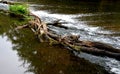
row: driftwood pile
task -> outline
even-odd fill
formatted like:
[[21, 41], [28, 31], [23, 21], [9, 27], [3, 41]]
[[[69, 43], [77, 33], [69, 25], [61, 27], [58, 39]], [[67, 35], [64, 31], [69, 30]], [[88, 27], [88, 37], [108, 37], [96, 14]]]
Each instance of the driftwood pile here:
[[[120, 49], [113, 48], [113, 47], [107, 44], [98, 42], [84, 41], [79, 40], [80, 36], [78, 35], [62, 36], [57, 34], [52, 30], [48, 27], [48, 25], [52, 25], [58, 27], [68, 29], [68, 27], [61, 25], [61, 22], [60, 24], [59, 20], [55, 22], [51, 23], [46, 23], [42, 22], [40, 18], [37, 16], [31, 13], [28, 15], [33, 17], [34, 18], [30, 20], [27, 24], [20, 26], [18, 26], [15, 28], [16, 30], [24, 28], [30, 28], [34, 33], [36, 35], [40, 42], [55, 42], [70, 49], [73, 49], [75, 51], [80, 52], [80, 51], [95, 55], [101, 56], [105, 56], [117, 59], [118, 60], [120, 60]], [[2, 1], [2, 3], [9, 4], [15, 4], [10, 2], [5, 1]]]
[[80, 36], [79, 35], [75, 35], [65, 36], [58, 35], [52, 30], [47, 26], [50, 25], [56, 26], [58, 27], [67, 29], [67, 27], [60, 25], [59, 21], [58, 21], [51, 23], [46, 23], [42, 22], [40, 18], [37, 16], [33, 14], [31, 14], [29, 15], [35, 17], [27, 23], [28, 24], [22, 26], [18, 26], [16, 29], [26, 28], [30, 28], [35, 34], [38, 38], [40, 42], [51, 42], [51, 40], [56, 42], [63, 46], [68, 47], [66, 48], [72, 49], [78, 52], [80, 52], [80, 51], [95, 55], [101, 56], [105, 56], [113, 58], [120, 60], [120, 49], [113, 48], [113, 47], [108, 45], [108, 44], [98, 42], [84, 41], [79, 40]]

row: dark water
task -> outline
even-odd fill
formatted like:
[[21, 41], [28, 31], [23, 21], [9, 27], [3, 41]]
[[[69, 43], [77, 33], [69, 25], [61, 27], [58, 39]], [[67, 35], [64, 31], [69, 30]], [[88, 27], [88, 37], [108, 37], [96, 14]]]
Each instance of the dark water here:
[[[116, 48], [120, 48], [120, 20], [119, 22], [120, 16], [120, 1], [116, 1], [104, 0], [99, 1], [99, 0], [95, 2], [95, 1], [90, 2], [92, 1], [87, 2], [85, 1], [81, 1], [75, 0], [77, 1], [69, 0], [48, 0], [42, 0], [34, 2], [31, 0], [31, 2], [33, 2], [30, 9], [31, 9], [32, 12], [40, 17], [43, 21], [50, 22], [56, 20], [61, 19], [61, 22], [67, 22], [66, 24], [62, 24], [68, 27], [70, 27], [71, 28], [67, 30], [54, 27], [51, 26], [51, 28], [59, 34], [65, 35], [70, 34], [77, 34], [81, 36], [81, 38], [79, 39], [85, 40], [98, 41], [110, 44], [111, 45]], [[88, 60], [94, 63], [96, 63], [102, 66], [107, 70], [110, 72], [112, 72], [118, 74], [120, 73], [120, 61], [118, 61], [114, 59], [106, 57], [102, 58], [103, 57], [98, 57], [83, 53], [81, 53], [81, 54], [77, 56], [85, 58]]]
[[11, 17], [7, 15], [5, 15], [1, 13], [0, 16], [0, 53], [1, 58], [0, 61], [0, 74], [48, 74], [46, 73], [55, 74], [89, 74], [90, 72], [93, 74], [99, 73], [102, 74], [107, 73], [101, 67], [95, 64], [93, 64], [86, 60], [82, 58], [79, 58], [74, 55], [72, 51], [68, 50], [67, 50], [63, 47], [58, 46], [60, 45], [55, 45], [53, 46], [47, 43], [39, 43], [35, 37], [35, 35], [28, 29], [23, 29], [19, 31], [15, 31], [14, 29], [15, 25], [19, 25], [23, 23], [23, 24], [26, 22], [22, 21], [20, 23], [20, 20]]
[[[54, 27], [51, 26], [51, 28], [59, 34], [65, 35], [74, 34], [80, 35], [82, 37], [79, 39], [86, 40], [97, 41], [109, 44], [114, 47], [116, 48], [120, 48], [120, 20], [119, 22], [120, 16], [120, 4], [119, 6], [120, 1], [115, 1], [103, 0], [96, 2], [90, 2], [78, 1], [66, 0], [65, 2], [63, 1], [57, 1], [53, 2], [50, 0], [49, 0], [46, 2], [42, 0], [38, 2], [31, 5], [31, 11], [35, 14], [39, 16], [43, 21], [50, 22], [56, 20], [61, 19], [61, 22], [67, 22], [66, 24], [62, 24], [64, 25], [70, 28], [70, 29], [67, 30]], [[120, 61], [118, 61], [112, 58], [104, 57], [98, 57], [84, 53], [81, 53], [81, 54], [77, 56], [82, 57], [94, 63], [96, 63], [102, 66], [107, 70], [116, 74], [120, 74]]]
[[[14, 32], [12, 26], [13, 28], [13, 23], [18, 23], [18, 21], [13, 19], [13, 20], [9, 17], [3, 17], [6, 15], [1, 15], [0, 18], [1, 19], [0, 24], [0, 44], [1, 56], [6, 56], [6, 59], [4, 57], [0, 60], [5, 63], [0, 63], [0, 65], [4, 64], [3, 65], [0, 70], [0, 74], [16, 74], [16, 72], [23, 74], [24, 72], [30, 74], [30, 73], [37, 74], [48, 74], [46, 73], [55, 74], [87, 74], [92, 73], [90, 74], [95, 74], [99, 72], [99, 74], [105, 74], [105, 72], [98, 66], [91, 63], [95, 63], [105, 68], [102, 69], [105, 69], [111, 73], [112, 72], [116, 74], [120, 74], [120, 61], [118, 61], [114, 59], [106, 57], [99, 57], [91, 55], [85, 53], [77, 54], [75, 51], [74, 54], [80, 57], [80, 58], [75, 57], [70, 51], [64, 49], [59, 47], [59, 46], [52, 47], [45, 43], [44, 44], [40, 44], [36, 39], [32, 33], [32, 32], [26, 29], [18, 32]], [[23, 0], [26, 2], [30, 4], [30, 8], [31, 12], [32, 12], [40, 17], [43, 21], [47, 22], [51, 22], [55, 20], [61, 19], [61, 22], [66, 22], [65, 26], [69, 27], [71, 28], [67, 30], [50, 26], [51, 28], [59, 34], [65, 35], [70, 34], [77, 34], [81, 35], [81, 39], [84, 40], [98, 41], [102, 42], [107, 43], [117, 48], [120, 48], [120, 20], [119, 22], [120, 16], [120, 1], [106, 1], [108, 0], [103, 1], [103, 0], [95, 2], [89, 2], [74, 0], [76, 1], [70, 0], [42, 0], [38, 0], [32, 1], [34, 0], [27, 0], [29, 1]], [[5, 64], [8, 64], [4, 62], [4, 58], [6, 62], [6, 60], [11, 63], [12, 66], [8, 65]], [[11, 67], [7, 69], [6, 70], [7, 67]], [[9, 24], [7, 23], [5, 22], [9, 22]], [[7, 54], [7, 50], [9, 50], [8, 52]], [[86, 58], [84, 59], [80, 59], [82, 58]], [[18, 70], [19, 68], [20, 66], [20, 70]], [[6, 20], [3, 19], [8, 19]], [[90, 60], [88, 61], [85, 60]]]

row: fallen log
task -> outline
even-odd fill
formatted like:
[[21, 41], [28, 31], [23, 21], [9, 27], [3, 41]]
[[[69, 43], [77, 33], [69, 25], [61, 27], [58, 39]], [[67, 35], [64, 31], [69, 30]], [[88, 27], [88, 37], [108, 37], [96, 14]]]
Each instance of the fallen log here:
[[51, 25], [62, 28], [67, 29], [69, 28], [61, 24], [64, 22], [58, 22], [61, 20], [56, 20], [58, 21], [54, 21], [53, 23], [46, 23], [47, 25]]
[[[104, 43], [97, 42], [85, 41], [81, 41], [79, 40], [80, 36], [77, 35], [63, 36], [55, 34], [55, 32], [53, 33], [51, 29], [51, 31], [49, 30], [48, 29], [47, 25], [41, 21], [39, 17], [35, 17], [37, 16], [35, 15], [34, 19], [28, 22], [28, 25], [23, 25], [23, 28], [27, 26], [32, 29], [36, 36], [37, 34], [40, 41], [41, 42], [46, 42], [46, 39], [48, 43], [50, 40], [51, 39], [57, 41], [57, 43], [58, 43], [66, 47], [68, 47], [75, 50], [75, 51], [80, 52], [80, 51], [95, 55], [100, 56], [105, 56], [113, 58], [120, 60], [120, 50], [118, 49], [116, 49], [109, 45]], [[35, 14], [31, 15], [34, 16], [34, 15]]]
[[112, 46], [109, 45], [104, 43], [96, 42], [91, 42], [93, 48], [94, 47], [99, 49], [103, 49], [103, 50], [112, 52], [116, 53], [120, 53], [120, 50], [112, 47]]
[[84, 52], [95, 55], [104, 57], [105, 56], [117, 59], [118, 60], [120, 60], [120, 53], [116, 53], [104, 50], [95, 48], [94, 47], [90, 48], [86, 47], [81, 47], [80, 51], [81, 50], [83, 52]]
[[[69, 36], [67, 36], [63, 38], [60, 37], [56, 35], [52, 34], [49, 33], [49, 36], [58, 41], [65, 46], [69, 47], [69, 48], [73, 49], [78, 52], [80, 51], [95, 55], [100, 56], [105, 56], [113, 58], [120, 60], [120, 50], [118, 49], [113, 48], [113, 47], [108, 45], [104, 43], [96, 42], [92, 42], [88, 41], [87, 42], [82, 41], [79, 41], [79, 40], [76, 42], [75, 42], [78, 38], [77, 39], [78, 35], [74, 41], [74, 38], [73, 38]], [[91, 44], [93, 45], [90, 45], [90, 42]], [[86, 43], [89, 42], [89, 45], [88, 43]], [[72, 36], [74, 37], [74, 35]], [[68, 39], [65, 39], [66, 38]], [[72, 39], [69, 39], [70, 38]]]

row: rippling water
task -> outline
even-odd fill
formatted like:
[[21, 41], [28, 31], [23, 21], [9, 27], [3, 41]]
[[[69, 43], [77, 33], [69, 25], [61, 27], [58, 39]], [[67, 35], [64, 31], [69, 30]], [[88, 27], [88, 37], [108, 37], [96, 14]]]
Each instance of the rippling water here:
[[[55, 6], [51, 4], [47, 5], [41, 4], [37, 4], [39, 5], [33, 4], [31, 7], [31, 11], [35, 14], [39, 16], [42, 20], [47, 22], [51, 22], [55, 20], [61, 19], [60, 23], [61, 22], [66, 22], [65, 24], [61, 24], [71, 28], [67, 30], [51, 26], [50, 27], [59, 34], [64, 34], [62, 35], [71, 34], [76, 34], [81, 36], [80, 39], [85, 40], [97, 41], [109, 44], [116, 48], [120, 48], [120, 24], [119, 26], [120, 22], [119, 23], [120, 16], [119, 18], [120, 14], [119, 11], [117, 11], [113, 9], [113, 12], [111, 6], [112, 6], [117, 3], [112, 2], [114, 3], [108, 4], [107, 1], [105, 5], [103, 1], [103, 6], [101, 6], [101, 10], [100, 11], [96, 10], [98, 11], [91, 10], [94, 12], [89, 11], [88, 9], [97, 9], [94, 7], [89, 7], [85, 9], [84, 7], [82, 11], [81, 9], [72, 7], [66, 5], [66, 7], [62, 7], [62, 5]], [[119, 74], [120, 74], [120, 61], [116, 60], [112, 58], [104, 57], [99, 57], [84, 53], [78, 55], [79, 57], [83, 57], [94, 63], [96, 63], [100, 65], [106, 67], [104, 68], [112, 73]], [[70, 8], [71, 10], [75, 9], [72, 13], [72, 10], [70, 13]], [[76, 6], [81, 6], [82, 5], [78, 5]], [[119, 5], [115, 5], [118, 6], [119, 8]], [[83, 11], [84, 10], [86, 10], [88, 11]], [[67, 12], [68, 10], [68, 14]], [[94, 6], [94, 3], [93, 4]], [[107, 7], [104, 7], [105, 6]], [[105, 9], [107, 10], [104, 10]]]
[[[83, 22], [78, 21], [80, 20], [74, 19], [80, 16], [84, 16], [83, 14], [79, 15], [81, 14], [76, 15], [72, 15], [56, 14], [52, 14], [48, 12], [42, 11], [31, 11], [35, 14], [41, 17], [44, 21], [48, 22], [53, 21], [58, 19], [62, 19], [60, 20], [68, 23], [66, 24], [62, 24], [71, 28], [67, 30], [54, 27], [50, 27], [59, 34], [67, 35], [68, 34], [76, 34], [81, 36], [81, 38], [79, 39], [85, 40], [98, 41], [110, 44], [115, 47], [118, 48], [120, 48], [120, 36], [111, 36], [113, 33], [113, 35], [117, 33], [119, 32], [116, 32], [103, 29], [100, 28], [102, 27], [96, 26], [97, 27], [90, 26]], [[114, 59], [106, 57], [105, 58], [93, 56], [94, 55], [84, 54], [80, 54], [80, 57], [83, 57], [90, 60], [92, 62], [97, 63], [105, 67], [106, 69], [107, 70], [108, 70], [117, 74], [119, 74], [120, 72], [120, 61], [118, 61]]]

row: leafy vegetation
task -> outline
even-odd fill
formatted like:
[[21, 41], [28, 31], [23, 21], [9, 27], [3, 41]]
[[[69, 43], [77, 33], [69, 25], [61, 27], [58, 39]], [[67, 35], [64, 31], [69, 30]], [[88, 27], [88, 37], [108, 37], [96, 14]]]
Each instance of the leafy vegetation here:
[[14, 18], [14, 16], [22, 19], [25, 19], [26, 21], [32, 19], [31, 15], [30, 17], [29, 14], [30, 12], [28, 8], [29, 8], [27, 4], [20, 4], [22, 3], [19, 4], [15, 3], [14, 5], [10, 5], [10, 13]]
[[22, 15], [25, 16], [29, 14], [28, 7], [27, 5], [23, 4], [24, 5], [20, 4], [16, 4], [14, 5], [10, 5], [10, 12], [18, 15]]

